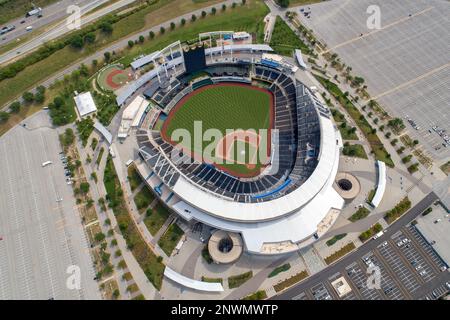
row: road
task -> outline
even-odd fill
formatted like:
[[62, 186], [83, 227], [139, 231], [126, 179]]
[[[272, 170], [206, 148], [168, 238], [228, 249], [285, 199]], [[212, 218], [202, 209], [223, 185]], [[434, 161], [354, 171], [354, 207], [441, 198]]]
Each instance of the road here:
[[326, 281], [331, 276], [342, 270], [354, 261], [359, 259], [382, 243], [387, 240], [409, 222], [413, 220], [419, 215], [435, 201], [438, 199], [437, 195], [433, 192], [431, 192], [416, 205], [389, 227], [380, 238], [374, 240], [370, 240], [355, 251], [322, 271], [308, 278], [304, 281], [288, 289], [282, 293], [272, 298], [275, 300], [289, 300], [303, 292], [307, 289], [318, 283]]
[[[7, 34], [7, 38], [13, 36], [16, 38], [26, 33], [25, 27], [32, 25], [34, 28], [38, 27], [38, 22], [44, 26], [62, 19], [59, 23], [49, 30], [39, 35], [27, 42], [0, 56], [0, 64], [3, 64], [34, 50], [46, 42], [57, 38], [73, 30], [68, 28], [65, 17], [70, 16], [66, 12], [68, 6], [78, 4], [82, 16], [81, 23], [81, 27], [101, 17], [135, 1], [136, 0], [121, 0], [87, 15], [86, 14], [98, 7], [108, 2], [110, 0], [79, 1], [64, 0], [60, 5], [59, 10], [46, 21], [43, 20], [46, 14], [46, 9], [43, 10], [44, 16], [43, 18], [31, 17], [27, 19], [27, 23], [23, 24], [20, 24], [21, 18], [17, 23], [11, 23], [16, 25], [18, 34], [13, 33]], [[34, 22], [30, 24], [28, 20]]]
[[[127, 46], [129, 40], [136, 40], [140, 35], [147, 37], [150, 31], [152, 31], [158, 34], [161, 26], [165, 27], [166, 29], [170, 29], [170, 23], [173, 22], [179, 25], [182, 18], [183, 19], [190, 20], [192, 14], [199, 16], [203, 10], [210, 14], [212, 7], [218, 8], [225, 4], [228, 6], [232, 4], [236, 0], [228, 0], [217, 4], [204, 7], [199, 9], [177, 17], [173, 19], [149, 28], [135, 34], [133, 34], [114, 43], [109, 46], [98, 51], [94, 54], [78, 61], [57, 73], [40, 83], [36, 83], [36, 86], [28, 91], [35, 92], [36, 87], [42, 85], [47, 88], [57, 80], [62, 80], [65, 74], [69, 74], [80, 67], [81, 64], [91, 64], [93, 59], [101, 60], [104, 56], [104, 52], [108, 52], [117, 51]], [[22, 101], [22, 97], [17, 97], [10, 101], [0, 108], [6, 111], [6, 110], [13, 101], [17, 100]]]
[[[26, 27], [33, 26], [34, 30], [47, 26], [53, 23], [58, 21], [67, 16], [66, 10], [69, 5], [74, 5], [83, 6], [87, 4], [92, 1], [86, 0], [80, 0], [76, 1], [72, 0], [62, 0], [46, 7], [42, 8], [43, 17], [39, 18], [36, 16], [26, 18], [25, 15], [13, 20], [8, 22], [0, 27], [14, 25], [16, 29], [1, 36], [0, 45], [2, 46], [15, 40], [27, 34]], [[20, 22], [25, 21], [23, 24]]]

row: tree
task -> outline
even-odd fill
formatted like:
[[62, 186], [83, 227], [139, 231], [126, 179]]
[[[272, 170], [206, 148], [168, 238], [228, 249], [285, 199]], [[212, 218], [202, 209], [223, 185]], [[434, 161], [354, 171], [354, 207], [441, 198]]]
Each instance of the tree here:
[[246, 0], [242, 0], [242, 5], [245, 5], [246, 4]]
[[35, 95], [34, 99], [36, 103], [41, 104], [45, 101], [45, 95], [43, 93], [39, 92], [38, 91]]
[[46, 88], [43, 86], [41, 85], [37, 87], [36, 90], [39, 94], [40, 93], [44, 94], [46, 92]]
[[106, 21], [101, 23], [100, 28], [104, 33], [112, 33], [113, 29], [113, 27], [111, 23]]
[[83, 183], [80, 183], [80, 191], [85, 194], [89, 191], [89, 187], [90, 187], [89, 183], [85, 182], [81, 182]]
[[160, 28], [160, 34], [164, 34], [165, 33], [165, 29], [162, 25]]
[[234, 1], [232, 4], [232, 5], [233, 10], [236, 6], [236, 3]]
[[20, 110], [21, 106], [20, 102], [16, 101], [12, 103], [9, 108], [11, 112], [16, 113], [18, 113]]
[[24, 92], [22, 96], [23, 100], [27, 103], [32, 103], [34, 100], [34, 94], [30, 92]]
[[191, 17], [191, 21], [193, 22], [196, 21], [196, 16], [194, 13]]
[[225, 11], [226, 10], [226, 6], [224, 3], [222, 6], [222, 11]]
[[149, 39], [152, 40], [154, 38], [155, 34], [153, 31], [150, 31], [149, 34]]
[[216, 14], [216, 9], [214, 6], [211, 10], [211, 14], [214, 15]]
[[140, 35], [142, 36], [139, 36], [139, 42], [142, 43], [145, 41], [145, 40], [144, 36]]
[[176, 26], [174, 22], [171, 22], [170, 25], [170, 29], [173, 30], [174, 30]]
[[134, 41], [130, 40], [128, 42], [128, 47], [131, 48], [134, 46]]
[[104, 53], [104, 57], [106, 62], [109, 62], [111, 57], [111, 53], [107, 51], [105, 52]]
[[86, 34], [84, 38], [84, 42], [86, 43], [90, 43], [91, 44], [95, 42], [96, 38], [96, 36], [94, 32], [89, 32], [91, 33]]
[[183, 17], [180, 22], [182, 27], [183, 26], [184, 26], [186, 22], [186, 21]]
[[83, 47], [84, 43], [83, 39], [80, 35], [76, 35], [72, 37], [70, 41], [70, 44], [73, 48], [80, 49]]
[[101, 232], [97, 233], [96, 233], [94, 237], [95, 241], [100, 242], [104, 240], [106, 236]]
[[105, 225], [111, 225], [111, 221], [108, 217], [106, 220], [105, 218]]
[[6, 122], [9, 119], [10, 115], [9, 113], [2, 111], [0, 111], [0, 123]]
[[92, 61], [92, 65], [94, 68], [97, 67], [98, 63], [98, 60], [94, 59]]
[[287, 8], [289, 5], [289, 0], [276, 0], [277, 4], [281, 6], [283, 8]]
[[208, 14], [204, 11], [201, 12], [201, 17], [203, 18]]

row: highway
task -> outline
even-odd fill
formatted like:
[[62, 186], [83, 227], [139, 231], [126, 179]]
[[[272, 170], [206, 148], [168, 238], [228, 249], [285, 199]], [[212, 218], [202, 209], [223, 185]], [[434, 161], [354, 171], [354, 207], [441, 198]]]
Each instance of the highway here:
[[[33, 26], [34, 31], [41, 28], [48, 26], [56, 22], [61, 20], [68, 15], [66, 12], [68, 5], [75, 5], [82, 6], [89, 4], [89, 0], [62, 0], [57, 2], [46, 7], [42, 8], [42, 12], [43, 16], [40, 18], [34, 16], [26, 18], [25, 15], [19, 17], [2, 25], [1, 27], [5, 26], [14, 25], [16, 29], [1, 36], [0, 42], [0, 46], [2, 46], [18, 39], [19, 39], [30, 32], [26, 32], [26, 27]], [[20, 22], [25, 21], [24, 24]]]
[[[121, 0], [101, 9], [89, 14], [94, 9], [106, 3], [111, 0], [96, 0], [92, 1], [82, 0], [78, 1], [70, 0], [61, 0], [56, 8], [52, 11], [53, 6], [43, 9], [43, 18], [31, 17], [26, 19], [26, 23], [20, 25], [21, 18], [14, 22], [9, 23], [6, 25], [14, 24], [17, 29], [2, 36], [4, 37], [14, 39], [23, 35], [27, 32], [25, 28], [31, 25], [35, 28], [55, 23], [57, 24], [50, 29], [38, 35], [29, 41], [0, 56], [0, 64], [3, 64], [34, 50], [46, 42], [57, 38], [71, 31], [67, 26], [65, 17], [70, 16], [66, 13], [68, 5], [76, 5], [80, 6], [80, 11], [82, 16], [81, 23], [81, 27], [101, 17], [135, 1], [136, 0]], [[0, 44], [5, 44], [7, 40], [0, 42]], [[46, 13], [50, 10], [50, 14]]]
[[[189, 20], [192, 14], [199, 16], [203, 10], [209, 13], [213, 7], [218, 8], [224, 4], [228, 6], [232, 4], [236, 0], [227, 0], [222, 2], [195, 10], [162, 23], [146, 29], [135, 34], [132, 34], [98, 51], [94, 54], [88, 57], [81, 59], [45, 80], [34, 85], [36, 86], [28, 91], [35, 92], [37, 87], [41, 85], [45, 87], [48, 87], [57, 80], [62, 80], [66, 74], [69, 74], [80, 67], [81, 64], [89, 65], [95, 59], [99, 60], [104, 58], [104, 52], [108, 51], [110, 52], [119, 50], [127, 46], [129, 40], [136, 40], [141, 35], [147, 38], [150, 31], [154, 31], [156, 35], [159, 31], [161, 26], [165, 27], [166, 29], [170, 29], [170, 23], [173, 22], [179, 25], [182, 18]], [[13, 101], [17, 100], [22, 102], [22, 98], [19, 96], [0, 107], [0, 110], [6, 110]]]
[[387, 240], [404, 226], [413, 220], [419, 215], [435, 201], [438, 199], [437, 195], [433, 192], [431, 192], [405, 214], [385, 230], [383, 235], [377, 239], [374, 240], [370, 240], [355, 251], [320, 272], [315, 274], [304, 281], [290, 288], [276, 296], [273, 297], [274, 300], [290, 300], [314, 285], [318, 283], [326, 281], [332, 275], [345, 269], [345, 267], [364, 256], [369, 252], [374, 250], [380, 244]]

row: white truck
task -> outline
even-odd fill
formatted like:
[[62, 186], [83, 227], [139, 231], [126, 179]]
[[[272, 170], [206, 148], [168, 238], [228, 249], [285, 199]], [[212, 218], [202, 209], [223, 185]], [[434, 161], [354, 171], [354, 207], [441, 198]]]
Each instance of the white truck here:
[[26, 13], [26, 17], [28, 17], [36, 15], [42, 15], [42, 8], [38, 7]]
[[45, 167], [53, 163], [51, 162], [53, 161], [47, 161], [42, 163], [42, 167]]
[[384, 232], [382, 231], [380, 231], [376, 234], [375, 235], [373, 238], [374, 240], [382, 236]]

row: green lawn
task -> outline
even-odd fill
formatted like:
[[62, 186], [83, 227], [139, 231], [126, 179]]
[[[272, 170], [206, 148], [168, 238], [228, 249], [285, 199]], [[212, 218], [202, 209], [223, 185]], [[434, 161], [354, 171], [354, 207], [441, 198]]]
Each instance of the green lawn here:
[[128, 180], [130, 185], [131, 190], [134, 191], [142, 182], [141, 176], [139, 174], [135, 166], [134, 165], [130, 165], [127, 169], [128, 176]]
[[146, 185], [135, 195], [134, 199], [136, 206], [140, 213], [142, 213], [152, 202], [155, 198], [155, 197], [152, 191]]
[[344, 155], [352, 157], [356, 157], [364, 159], [368, 159], [368, 158], [363, 146], [358, 144], [353, 145], [349, 144], [345, 144], [347, 145], [344, 145], [343, 152]]
[[158, 203], [153, 209], [149, 209], [146, 218], [145, 217], [144, 222], [150, 233], [154, 236], [158, 231], [164, 223], [169, 216], [170, 214], [168, 211], [162, 204]]
[[173, 223], [166, 231], [163, 236], [159, 239], [158, 244], [165, 253], [170, 257], [171, 254], [174, 249], [180, 240], [184, 233], [183, 231], [177, 224]]
[[[198, 154], [203, 154], [202, 151], [211, 143], [208, 141], [204, 141], [200, 148], [194, 146], [194, 122], [202, 120], [202, 133], [209, 129], [218, 129], [224, 137], [227, 129], [253, 129], [257, 131], [260, 129], [269, 129], [270, 125], [271, 108], [272, 98], [270, 94], [264, 91], [258, 90], [251, 86], [233, 85], [215, 85], [201, 89], [188, 98], [177, 110], [173, 109], [163, 128], [165, 136], [170, 138], [176, 129], [186, 129], [191, 135], [191, 143], [184, 141], [180, 142], [186, 147]], [[253, 172], [259, 172], [260, 164], [266, 159], [258, 159], [255, 168], [249, 169], [243, 164], [222, 164], [222, 166], [235, 172], [247, 174]], [[250, 154], [255, 154], [256, 148], [251, 149], [247, 143], [247, 148], [245, 163], [250, 163]], [[218, 161], [222, 161], [213, 154], [213, 158], [207, 160]], [[214, 141], [214, 147], [218, 141]]]
[[282, 55], [291, 56], [294, 49], [299, 49], [305, 54], [310, 54], [311, 50], [302, 40], [298, 38], [296, 34], [291, 30], [284, 20], [277, 16], [271, 39], [270, 46], [278, 53]]

